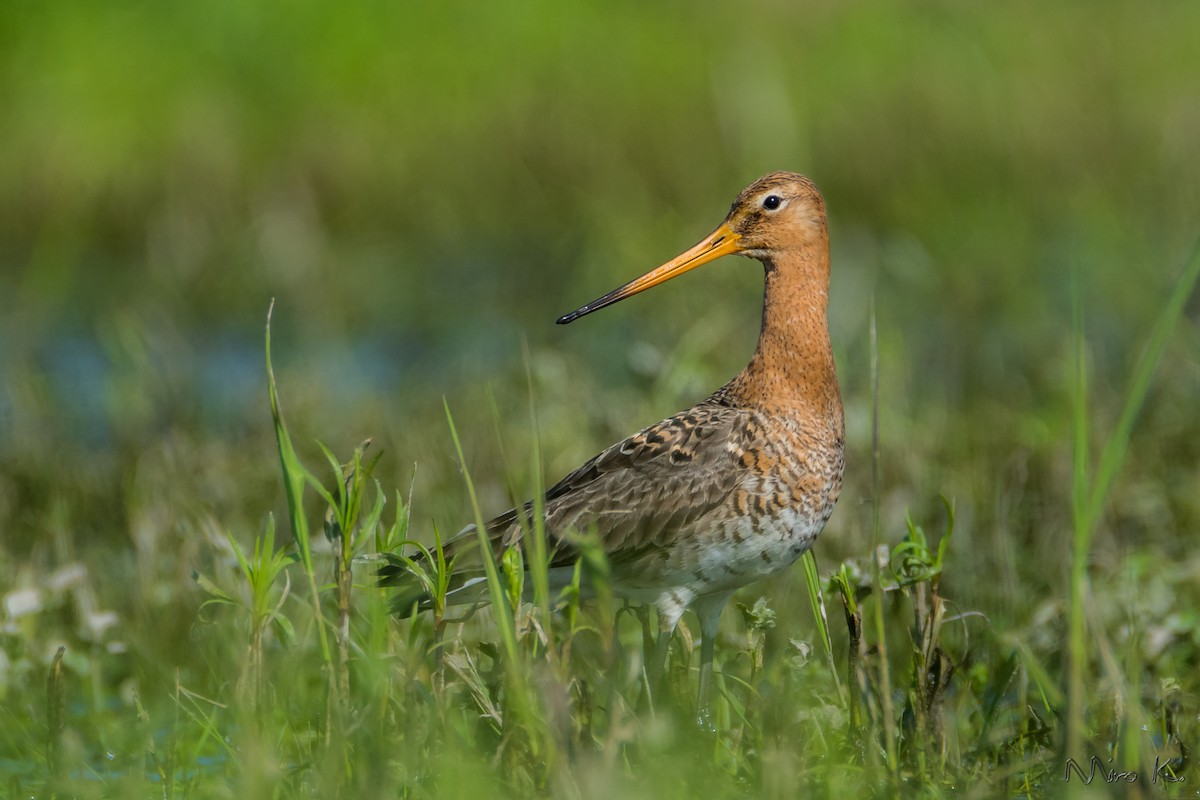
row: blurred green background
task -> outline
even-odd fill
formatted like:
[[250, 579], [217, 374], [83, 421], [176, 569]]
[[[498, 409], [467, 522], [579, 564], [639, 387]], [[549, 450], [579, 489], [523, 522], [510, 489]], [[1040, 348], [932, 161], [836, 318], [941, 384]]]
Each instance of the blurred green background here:
[[[285, 412], [298, 442], [326, 441], [340, 455], [369, 435], [386, 454], [378, 474], [388, 488], [414, 486], [414, 520], [453, 531], [469, 517], [440, 401], [454, 409], [487, 512], [528, 490], [531, 396], [551, 480], [613, 440], [700, 399], [743, 366], [757, 334], [762, 277], [753, 262], [730, 259], [564, 329], [553, 319], [670, 257], [716, 226], [740, 188], [769, 169], [801, 170], [822, 186], [830, 210], [834, 268], [831, 325], [848, 412], [848, 489], [817, 551], [823, 565], [867, 552], [871, 485], [869, 330], [872, 308], [878, 321], [883, 525], [890, 538], [901, 535], [904, 509], [932, 515], [942, 492], [959, 504], [947, 596], [1023, 625], [1042, 596], [1057, 596], [1069, 562], [1071, 273], [1076, 269], [1083, 301], [1097, 438], [1110, 428], [1133, 363], [1200, 230], [1200, 5], [1193, 3], [581, 3], [11, 2], [0, 7], [0, 592], [38, 584], [70, 563], [85, 564], [94, 609], [115, 609], [119, 632], [80, 634], [185, 653], [198, 599], [190, 571], [214, 558], [209, 539], [227, 529], [246, 537], [282, 502], [261, 362], [266, 306], [275, 297], [274, 346]], [[1097, 568], [1115, 570], [1132, 548], [1166, 560], [1187, 556], [1200, 522], [1200, 340], [1194, 299], [1156, 381], [1096, 547]]]

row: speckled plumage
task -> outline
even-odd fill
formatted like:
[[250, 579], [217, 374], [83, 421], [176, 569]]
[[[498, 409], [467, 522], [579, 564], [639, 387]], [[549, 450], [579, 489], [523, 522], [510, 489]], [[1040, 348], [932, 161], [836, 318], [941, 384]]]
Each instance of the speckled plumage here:
[[[829, 518], [841, 488], [843, 465], [843, 417], [826, 316], [829, 280], [828, 240], [823, 198], [810, 180], [794, 173], [778, 172], [759, 179], [740, 194], [722, 226], [680, 257], [561, 319], [565, 323], [727, 253], [747, 255], [763, 262], [765, 279], [763, 322], [758, 344], [747, 368], [709, 398], [604, 450], [550, 488], [545, 497], [545, 528], [553, 550], [552, 566], [572, 566], [577, 556], [570, 542], [570, 532], [595, 530], [610, 563], [614, 591], [619, 595], [656, 605], [660, 615], [660, 657], [665, 657], [665, 641], [687, 607], [697, 610], [703, 631], [701, 697], [703, 707], [711, 673], [712, 641], [721, 610], [734, 590], [786, 568], [809, 547]], [[522, 509], [512, 509], [486, 524], [497, 552], [522, 541]], [[446, 544], [449, 551], [474, 546], [479, 540], [472, 527]], [[455, 600], [472, 601], [479, 591], [464, 591], [475, 582], [466, 576], [451, 587], [464, 589]], [[384, 582], [404, 583], [403, 567], [391, 565], [383, 571]], [[406, 611], [423, 605], [418, 592], [400, 595]]]

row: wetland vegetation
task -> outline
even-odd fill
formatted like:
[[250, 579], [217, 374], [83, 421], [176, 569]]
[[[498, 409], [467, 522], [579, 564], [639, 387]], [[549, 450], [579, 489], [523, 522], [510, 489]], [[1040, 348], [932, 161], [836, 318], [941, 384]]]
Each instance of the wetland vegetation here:
[[[1059, 796], [1137, 773], [1133, 791], [1192, 797], [1200, 786], [1193, 755], [1200, 733], [1200, 313], [1195, 292], [1200, 188], [1200, 7], [1186, 4], [780, 4], [629, 7], [618, 4], [118, 3], [7, 3], [0, 10], [0, 795], [16, 798], [425, 797]], [[520, 604], [511, 560], [497, 565], [494, 606], [461, 623], [433, 614], [395, 621], [368, 557], [410, 538], [426, 545], [530, 495], [609, 443], [700, 399], [743, 366], [757, 334], [761, 281], [757, 264], [731, 258], [566, 329], [554, 318], [670, 256], [712, 228], [739, 187], [773, 168], [806, 172], [822, 187], [830, 210], [833, 269], [831, 324], [847, 417], [846, 489], [810, 560], [739, 594], [722, 619], [714, 732], [692, 724], [698, 650], [691, 616], [673, 646], [668, 691], [647, 699], [642, 682], [643, 615], [608, 596], [547, 595], [532, 573], [534, 603]], [[273, 297], [272, 357], [285, 437], [272, 418], [262, 329]]]

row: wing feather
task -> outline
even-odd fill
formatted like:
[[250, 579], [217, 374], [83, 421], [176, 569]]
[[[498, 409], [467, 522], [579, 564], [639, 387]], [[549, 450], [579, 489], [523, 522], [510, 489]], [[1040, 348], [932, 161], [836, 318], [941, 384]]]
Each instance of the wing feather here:
[[[553, 550], [552, 567], [572, 563], [577, 555], [567, 539], [569, 532], [586, 532], [594, 526], [602, 546], [611, 560], [620, 561], [669, 542], [677, 531], [696, 522], [730, 499], [742, 471], [736, 468], [747, 430], [748, 412], [713, 403], [706, 403], [667, 418], [611, 446], [564, 477], [545, 493], [545, 528]], [[529, 525], [532, 503], [505, 512], [485, 524], [496, 553], [521, 541]], [[447, 543], [448, 550], [471, 546], [479, 541], [472, 525]]]

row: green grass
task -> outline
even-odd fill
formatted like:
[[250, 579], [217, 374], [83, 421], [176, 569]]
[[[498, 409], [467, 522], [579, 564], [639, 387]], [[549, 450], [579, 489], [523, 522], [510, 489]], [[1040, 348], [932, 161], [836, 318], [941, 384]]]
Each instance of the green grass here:
[[[1196, 5], [731, 4], [680, 15], [678, 9], [593, 3], [466, 6], [80, 3], [0, 6], [0, 725], [0, 796], [155, 797], [567, 797], [1063, 795], [1066, 758], [1141, 771], [1144, 793], [1194, 794], [1200, 664], [1200, 417], [1194, 245], [1200, 218], [1200, 160], [1195, 159]], [[450, 608], [397, 622], [365, 556], [414, 541], [431, 553], [430, 588], [446, 591], [438, 540], [523, 500], [614, 440], [698, 400], [745, 364], [758, 323], [758, 268], [733, 258], [567, 330], [551, 324], [558, 314], [656, 264], [711, 228], [741, 185], [779, 167], [811, 173], [827, 196], [833, 245], [832, 332], [847, 411], [847, 486], [812, 559], [739, 595], [722, 620], [715, 736], [692, 725], [697, 663], [690, 617], [676, 637], [666, 694], [644, 701], [645, 616], [604, 593], [603, 561], [588, 550], [596, 597], [550, 593], [539, 549], [527, 557], [533, 603], [523, 604], [513, 556], [493, 564], [488, 606], [461, 623]], [[272, 381], [262, 371], [262, 314], [276, 296]], [[1182, 769], [1185, 783], [1144, 785], [1157, 757]]]
[[[1131, 690], [1137, 676], [1119, 674], [1116, 654], [1100, 636], [1089, 646], [1086, 607], [1089, 601], [1088, 562], [1093, 535], [1108, 500], [1110, 488], [1126, 456], [1137, 420], [1164, 352], [1200, 277], [1200, 246], [1198, 242], [1176, 286], [1155, 323], [1146, 346], [1138, 360], [1115, 429], [1106, 437], [1093, 480], [1089, 463], [1089, 440], [1088, 385], [1084, 325], [1078, 301], [1072, 311], [1075, 328], [1073, 373], [1074, 383], [1075, 446], [1073, 463], [1074, 505], [1073, 559], [1071, 572], [1069, 706], [1066, 752], [1079, 752], [1085, 740], [1084, 697], [1089, 680], [1087, 672], [1090, 651], [1098, 644], [1104, 657], [1103, 666], [1118, 689], [1121, 702], [1125, 706], [1124, 737], [1121, 748], [1121, 767], [1127, 771], [1145, 770], [1150, 762], [1142, 758], [1144, 745], [1137, 731], [1146, 730], [1141, 696]], [[1136, 651], [1128, 651], [1126, 663], [1136, 663]], [[1125, 682], [1131, 677], [1135, 678], [1133, 685]]]
[[[47, 796], [461, 796], [482, 791], [501, 796], [714, 795], [957, 796], [965, 785], [985, 796], [1050, 796], [1072, 786], [1061, 781], [1066, 757], [1085, 763], [1093, 754], [1109, 769], [1138, 771], [1146, 781], [1163, 762], [1171, 779], [1191, 776], [1187, 752], [1195, 731], [1191, 676], [1155, 669], [1142, 651], [1157, 622], [1131, 598], [1146, 557], [1130, 556], [1131, 569], [1090, 590], [1073, 581], [1062, 599], [1086, 635], [1072, 635], [1064, 659], [1060, 640], [1000, 627], [984, 611], [962, 608], [942, 592], [954, 574], [955, 507], [943, 497], [942, 532], [932, 536], [909, 516], [904, 537], [846, 562], [823, 584], [811, 555], [794, 579], [807, 582], [810, 619], [789, 619], [786, 631], [766, 595], [730, 614], [718, 649], [719, 689], [712, 732], [694, 724], [692, 637], [685, 624], [671, 652], [667, 691], [649, 698], [644, 674], [648, 619], [619, 605], [606, 586], [602, 554], [583, 543], [580, 576], [586, 572], [593, 599], [583, 602], [579, 581], [554, 598], [547, 592], [545, 535], [535, 519], [528, 565], [512, 550], [500, 561], [486, 557], [487, 609], [450, 620], [439, 600], [433, 613], [399, 621], [388, 616], [388, 592], [374, 585], [374, 554], [404, 547], [412, 503], [394, 500], [393, 522], [385, 520], [387, 491], [359, 446], [345, 466], [323, 447], [331, 478], [323, 483], [300, 459], [284, 421], [271, 359], [268, 324], [266, 377], [293, 542], [278, 546], [271, 516], [246, 551], [234, 536], [211, 544], [234, 555], [237, 567], [194, 576], [205, 599], [195, 610], [201, 662], [176, 674], [174, 689], [149, 709], [139, 688], [112, 707], [106, 684], [96, 688], [90, 712], [81, 712], [83, 673], [103, 666], [101, 650], [56, 656], [47, 679], [27, 667], [26, 700], [8, 705], [9, 788]], [[1150, 337], [1088, 498], [1096, 510], [1113, 480], [1157, 363], [1200, 272], [1200, 258], [1193, 256]], [[1076, 431], [1088, 429], [1082, 325], [1076, 322]], [[1080, 602], [1098, 594], [1118, 598], [1119, 613], [1085, 612]], [[447, 566], [435, 541], [429, 585], [444, 593]], [[1195, 562], [1168, 579], [1181, 596], [1193, 586]], [[9, 647], [34, 647], [39, 631], [9, 629]], [[475, 485], [465, 468], [462, 477], [478, 526], [484, 520]], [[326, 548], [308, 534], [310, 514], [325, 516]], [[843, 605], [847, 630], [829, 625], [826, 600]], [[466, 461], [459, 432], [447, 408], [448, 429], [460, 464]], [[1077, 528], [1075, 559], [1087, 558], [1090, 531]], [[535, 585], [532, 604], [522, 601], [526, 566]], [[817, 633], [818, 647], [793, 637], [807, 628]], [[1178, 797], [1188, 785], [1181, 780], [1165, 790]]]

